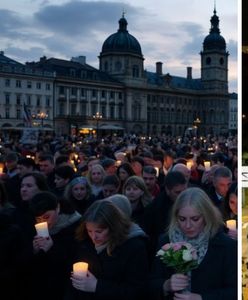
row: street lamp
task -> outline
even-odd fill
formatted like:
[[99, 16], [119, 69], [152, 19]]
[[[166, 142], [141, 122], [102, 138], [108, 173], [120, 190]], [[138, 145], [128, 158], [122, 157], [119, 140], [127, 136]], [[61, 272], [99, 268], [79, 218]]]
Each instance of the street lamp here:
[[96, 121], [97, 126], [96, 131], [96, 137], [98, 141], [98, 137], [99, 125], [99, 120], [102, 119], [102, 114], [101, 116], [100, 112], [96, 112], [95, 116], [94, 114], [93, 117]]
[[40, 112], [35, 115], [36, 118], [41, 120], [41, 126], [43, 129], [44, 119], [45, 119], [49, 116], [47, 114], [43, 112]]
[[199, 117], [198, 117], [194, 120], [193, 124], [194, 122], [194, 127], [196, 130], [196, 136], [198, 132], [198, 128], [201, 123], [201, 121]]

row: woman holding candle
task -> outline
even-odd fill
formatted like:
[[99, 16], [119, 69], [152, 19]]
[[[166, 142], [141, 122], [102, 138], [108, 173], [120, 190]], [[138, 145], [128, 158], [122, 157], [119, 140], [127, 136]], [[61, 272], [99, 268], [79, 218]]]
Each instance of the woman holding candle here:
[[76, 245], [75, 237], [75, 231], [79, 224], [81, 217], [81, 215], [73, 209], [65, 199], [58, 199], [52, 192], [39, 192], [30, 201], [30, 208], [34, 215], [37, 223], [47, 222], [49, 232], [49, 236], [37, 233], [33, 240], [33, 251], [34, 253], [32, 267], [32, 280], [33, 299], [45, 299], [48, 294], [51, 299], [62, 300], [64, 295], [64, 288], [69, 275]]
[[224, 214], [224, 220], [226, 223], [227, 230], [227, 234], [231, 237], [235, 239], [237, 239], [237, 229], [238, 215], [237, 217], [238, 211], [238, 206], [237, 199], [238, 201], [237, 194], [237, 182], [233, 182], [230, 187], [224, 201], [224, 211], [223, 216]]
[[92, 204], [83, 216], [83, 220], [77, 232], [77, 238], [80, 242], [79, 254], [76, 261], [88, 262], [88, 271], [86, 277], [80, 277], [73, 273], [71, 278], [72, 284], [70, 291], [65, 299], [83, 299], [134, 300], [145, 299], [148, 273], [147, 237], [143, 231], [138, 227], [133, 227], [129, 217], [121, 210], [109, 200], [98, 200]]
[[[205, 192], [199, 188], [189, 188], [179, 194], [173, 207], [171, 221], [168, 230], [168, 234], [161, 237], [158, 249], [167, 243], [172, 243], [189, 242], [197, 251], [198, 266], [188, 275], [176, 273], [172, 267], [168, 267], [157, 255], [155, 259], [152, 270], [150, 299], [156, 300], [164, 299], [211, 300], [215, 299], [222, 300], [237, 300], [237, 243], [223, 232], [222, 228], [223, 226], [221, 214], [211, 201]], [[181, 290], [188, 288], [188, 293], [182, 293]]]

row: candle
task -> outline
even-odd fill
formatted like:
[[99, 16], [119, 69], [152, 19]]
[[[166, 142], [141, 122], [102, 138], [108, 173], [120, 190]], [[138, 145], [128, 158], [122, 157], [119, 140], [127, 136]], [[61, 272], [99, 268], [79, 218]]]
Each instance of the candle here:
[[193, 166], [193, 162], [191, 161], [187, 161], [187, 167], [190, 171], [192, 167]]
[[204, 164], [206, 172], [207, 171], [211, 170], [210, 169], [210, 161], [205, 161]]
[[0, 174], [3, 174], [4, 167], [0, 165]]
[[48, 227], [47, 222], [41, 222], [43, 223], [39, 223], [35, 224], [36, 232], [37, 230], [37, 235], [41, 237], [48, 237], [49, 235]]
[[158, 167], [154, 167], [156, 171], [156, 177], [160, 176], [159, 175], [159, 168]]
[[78, 262], [73, 264], [73, 273], [77, 275], [78, 276], [82, 277], [86, 277], [87, 275], [88, 267], [88, 263], [84, 262]]
[[227, 220], [226, 223], [227, 228], [231, 230], [236, 230], [236, 220], [230, 219], [232, 220]]

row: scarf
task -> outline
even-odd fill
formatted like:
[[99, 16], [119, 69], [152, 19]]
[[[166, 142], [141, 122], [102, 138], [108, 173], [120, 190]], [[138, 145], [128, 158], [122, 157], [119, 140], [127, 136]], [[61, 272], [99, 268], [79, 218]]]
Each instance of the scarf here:
[[196, 238], [192, 238], [192, 239], [186, 237], [181, 230], [177, 227], [172, 233], [169, 237], [171, 242], [173, 243], [182, 242], [182, 241], [190, 243], [196, 250], [197, 252], [198, 260], [198, 264], [200, 264], [205, 256], [208, 248], [209, 239], [210, 235], [209, 233], [201, 232]]
[[62, 230], [63, 229], [68, 227], [76, 222], [81, 218], [81, 214], [75, 211], [73, 214], [60, 214], [57, 221], [51, 229], [49, 229], [49, 233], [52, 235], [56, 234]]

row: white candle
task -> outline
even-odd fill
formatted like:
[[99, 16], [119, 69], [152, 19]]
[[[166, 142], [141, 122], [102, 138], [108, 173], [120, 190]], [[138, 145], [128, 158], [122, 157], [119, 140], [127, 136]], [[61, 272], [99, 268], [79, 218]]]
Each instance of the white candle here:
[[156, 177], [160, 176], [159, 175], [159, 168], [158, 167], [154, 167], [156, 171]]
[[204, 164], [206, 172], [207, 171], [211, 170], [210, 169], [210, 161], [205, 161]]
[[193, 162], [191, 161], [187, 161], [187, 166], [188, 170], [192, 170], [191, 169], [193, 165]]
[[84, 262], [76, 262], [78, 263], [74, 263], [73, 266], [73, 273], [81, 277], [86, 277], [87, 275], [88, 267], [88, 263]]
[[41, 222], [43, 223], [39, 223], [35, 224], [36, 232], [37, 230], [37, 235], [41, 237], [48, 237], [49, 235], [48, 227], [47, 222]]
[[227, 228], [229, 228], [231, 230], [236, 230], [236, 220], [230, 219], [232, 220], [227, 220], [226, 223]]

